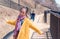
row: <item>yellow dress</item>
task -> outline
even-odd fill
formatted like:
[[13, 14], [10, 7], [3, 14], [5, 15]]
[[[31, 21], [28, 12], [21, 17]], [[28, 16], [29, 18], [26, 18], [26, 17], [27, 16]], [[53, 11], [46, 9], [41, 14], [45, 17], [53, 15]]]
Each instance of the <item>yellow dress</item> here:
[[[17, 39], [29, 39], [29, 28], [30, 28], [39, 33], [39, 34], [43, 34], [42, 33], [39, 29], [38, 31], [38, 27], [37, 29], [28, 18], [25, 18], [21, 28], [18, 35]], [[15, 26], [16, 22], [17, 21], [9, 20], [8, 19], [7, 23]]]

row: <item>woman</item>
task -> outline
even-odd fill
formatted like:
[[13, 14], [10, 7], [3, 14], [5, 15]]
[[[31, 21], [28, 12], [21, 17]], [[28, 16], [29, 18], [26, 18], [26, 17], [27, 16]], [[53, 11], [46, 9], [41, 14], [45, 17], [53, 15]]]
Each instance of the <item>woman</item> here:
[[14, 35], [14, 39], [18, 39], [17, 38], [19, 32], [19, 28], [20, 30], [22, 23], [23, 25], [24, 18], [25, 18], [28, 11], [28, 8], [26, 7], [22, 7], [20, 10], [19, 16], [18, 17], [16, 21], [17, 21], [15, 27]]
[[14, 38], [15, 39], [29, 39], [29, 28], [31, 28], [40, 34], [41, 34], [43, 33], [39, 30], [37, 30], [39, 29], [35, 27], [32, 23], [27, 17], [28, 9], [27, 7], [22, 7], [20, 10], [20, 12], [18, 17], [16, 21], [9, 21], [11, 20], [7, 21], [8, 24], [15, 25]]

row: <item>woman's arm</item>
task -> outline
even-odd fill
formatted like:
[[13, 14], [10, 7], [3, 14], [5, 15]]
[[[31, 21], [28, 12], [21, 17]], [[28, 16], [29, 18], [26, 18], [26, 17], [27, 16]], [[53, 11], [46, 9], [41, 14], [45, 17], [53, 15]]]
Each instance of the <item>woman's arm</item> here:
[[16, 21], [17, 20], [8, 20], [7, 23], [11, 25], [14, 25], [15, 27]]
[[19, 21], [17, 17], [17, 20], [9, 20], [5, 22], [8, 23], [8, 24], [16, 26], [17, 22]]
[[36, 27], [35, 28], [35, 24], [34, 26], [30, 20], [29, 19], [29, 24], [30, 26], [29, 27], [40, 34], [44, 33]]

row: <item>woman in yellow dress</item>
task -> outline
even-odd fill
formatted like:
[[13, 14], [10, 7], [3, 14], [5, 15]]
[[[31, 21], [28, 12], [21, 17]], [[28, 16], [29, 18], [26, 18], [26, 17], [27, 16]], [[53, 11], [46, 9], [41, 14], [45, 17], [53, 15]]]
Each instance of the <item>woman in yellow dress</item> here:
[[15, 26], [14, 35], [13, 34], [13, 39], [29, 39], [29, 28], [33, 29], [34, 30], [40, 34], [42, 34], [42, 31], [35, 27], [35, 25], [33, 25], [33, 24], [29, 19], [27, 16], [28, 10], [28, 8], [26, 7], [22, 7], [20, 10], [19, 16], [18, 16], [17, 20], [8, 20], [7, 23]]

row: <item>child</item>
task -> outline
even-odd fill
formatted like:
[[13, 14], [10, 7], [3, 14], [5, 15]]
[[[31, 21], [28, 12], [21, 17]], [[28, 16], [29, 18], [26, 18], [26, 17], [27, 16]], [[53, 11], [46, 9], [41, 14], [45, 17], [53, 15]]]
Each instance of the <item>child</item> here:
[[7, 21], [8, 25], [9, 24], [15, 25], [15, 29], [13, 37], [15, 38], [13, 39], [29, 39], [29, 28], [33, 29], [34, 30], [40, 34], [42, 34], [42, 31], [38, 30], [39, 29], [35, 27], [32, 23], [27, 17], [28, 9], [27, 7], [22, 7], [20, 10], [19, 16], [18, 17], [16, 21]]

